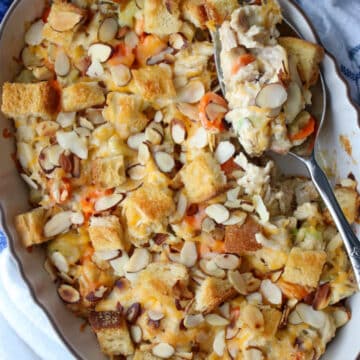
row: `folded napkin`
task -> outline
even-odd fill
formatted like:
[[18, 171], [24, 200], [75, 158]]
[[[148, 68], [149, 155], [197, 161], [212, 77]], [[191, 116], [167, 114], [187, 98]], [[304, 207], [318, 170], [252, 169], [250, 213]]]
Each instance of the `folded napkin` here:
[[[43, 312], [32, 300], [30, 294], [19, 273], [16, 265], [9, 252], [4, 234], [0, 232], [0, 359], [5, 360], [19, 359], [24, 360], [36, 360], [40, 359], [65, 360], [74, 358], [65, 347], [51, 326]], [[324, 47], [335, 56], [339, 63], [340, 68], [350, 85], [353, 99], [360, 105], [360, 2], [352, 0], [297, 0], [298, 4], [302, 7], [312, 21]], [[0, 20], [12, 0], [0, 0]]]

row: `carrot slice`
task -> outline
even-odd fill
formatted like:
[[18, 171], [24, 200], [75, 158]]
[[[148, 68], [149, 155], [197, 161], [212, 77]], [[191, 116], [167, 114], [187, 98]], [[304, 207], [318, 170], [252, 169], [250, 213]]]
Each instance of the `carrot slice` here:
[[230, 158], [229, 160], [222, 164], [221, 165], [221, 170], [226, 174], [224, 175], [230, 176], [232, 173], [233, 172], [237, 170], [240, 170], [241, 168], [234, 160], [234, 158]]
[[308, 137], [309, 136], [315, 131], [315, 124], [316, 124], [315, 120], [311, 115], [308, 122], [308, 123], [296, 133], [294, 134], [290, 134], [289, 137], [291, 141], [301, 140]]
[[232, 71], [231, 71], [233, 75], [237, 73], [239, 70], [241, 68], [248, 65], [256, 60], [255, 56], [249, 53], [245, 53], [247, 54], [240, 55], [239, 57], [236, 61], [232, 68]]
[[203, 127], [210, 130], [217, 130], [222, 131], [224, 128], [222, 121], [224, 113], [220, 111], [213, 121], [210, 121], [207, 115], [206, 110], [207, 106], [211, 103], [217, 104], [227, 109], [227, 102], [220, 96], [212, 92], [207, 92], [201, 99], [199, 105], [199, 116]]
[[108, 61], [107, 63], [110, 65], [114, 66], [122, 64], [131, 67], [135, 59], [135, 55], [133, 54], [132, 50], [123, 43], [120, 43], [115, 49], [114, 53]]

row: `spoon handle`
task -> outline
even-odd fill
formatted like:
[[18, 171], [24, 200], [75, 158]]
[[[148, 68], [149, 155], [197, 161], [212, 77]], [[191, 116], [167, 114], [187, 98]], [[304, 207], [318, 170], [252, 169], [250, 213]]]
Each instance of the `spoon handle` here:
[[318, 191], [321, 196], [333, 219], [342, 238], [355, 274], [358, 285], [360, 286], [360, 242], [344, 215], [344, 214], [335, 196], [331, 186], [325, 174], [318, 164], [313, 154], [312, 156], [304, 161], [310, 173], [313, 182]]

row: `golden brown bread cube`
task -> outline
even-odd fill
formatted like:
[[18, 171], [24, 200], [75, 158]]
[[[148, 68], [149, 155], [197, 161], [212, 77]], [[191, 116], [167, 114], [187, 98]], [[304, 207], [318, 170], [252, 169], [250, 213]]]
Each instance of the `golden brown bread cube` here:
[[358, 216], [359, 204], [359, 195], [356, 190], [351, 188], [345, 187], [337, 187], [334, 192], [337, 199], [349, 223], [354, 223]]
[[134, 354], [134, 348], [127, 326], [126, 322], [123, 316], [120, 312], [110, 311], [106, 311], [100, 312], [92, 311], [89, 316], [89, 321], [93, 329], [97, 336], [102, 352], [109, 356], [120, 355], [124, 355], [126, 356]]
[[109, 216], [95, 217], [93, 216], [90, 221], [89, 232], [90, 239], [95, 250], [96, 251], [102, 251], [124, 249], [128, 248], [126, 239], [125, 239], [122, 227], [118, 218], [114, 215], [107, 215]]
[[107, 95], [106, 103], [107, 105], [103, 112], [103, 115], [106, 120], [113, 124], [119, 136], [123, 139], [127, 139], [132, 134], [140, 132], [146, 127], [148, 120], [146, 116], [142, 112], [143, 103], [140, 96], [114, 92], [112, 92]]
[[213, 20], [216, 24], [220, 24], [225, 20], [230, 18], [231, 14], [235, 9], [239, 7], [238, 1], [236, 0], [205, 0], [205, 7], [209, 20]]
[[207, 277], [201, 284], [196, 291], [195, 296], [195, 310], [205, 313], [209, 313], [222, 303], [229, 299], [237, 294], [236, 290], [232, 286], [229, 281], [213, 277]]
[[124, 159], [122, 155], [118, 155], [112, 157], [95, 159], [91, 163], [91, 175], [93, 183], [104, 188], [111, 188], [122, 185], [126, 180], [125, 170]]
[[225, 178], [221, 170], [220, 166], [210, 153], [201, 153], [192, 160], [192, 161], [183, 168], [180, 173], [182, 181], [184, 184], [188, 199], [190, 203], [200, 203], [214, 196], [222, 189], [225, 184]]
[[6, 116], [14, 118], [24, 116], [29, 116], [40, 117], [46, 120], [51, 120], [58, 111], [59, 103], [59, 94], [55, 88], [48, 82], [40, 82], [33, 84], [7, 83], [3, 84], [2, 105], [1, 110]]
[[132, 70], [134, 82], [133, 87], [134, 87], [133, 92], [137, 94], [143, 99], [156, 105], [163, 106], [169, 104], [176, 94], [172, 78], [172, 73], [170, 68], [158, 65], [154, 65]]
[[153, 0], [149, 1], [144, 1], [144, 28], [145, 32], [155, 34], [160, 36], [167, 35], [178, 32], [181, 26], [182, 22], [179, 18], [180, 14], [178, 0]]
[[280, 37], [278, 40], [279, 44], [284, 47], [287, 52], [289, 56], [291, 55], [296, 59], [298, 71], [302, 81], [308, 87], [312, 86], [317, 82], [319, 74], [319, 63], [323, 60], [324, 54], [324, 49], [318, 45], [299, 38], [291, 37]]
[[48, 240], [43, 233], [43, 229], [45, 224], [47, 220], [47, 213], [46, 209], [40, 207], [32, 210], [26, 213], [20, 214], [15, 217], [15, 227], [19, 235], [23, 245], [27, 247], [45, 242]]
[[64, 88], [62, 91], [62, 111], [67, 112], [75, 112], [99, 105], [101, 105], [105, 102], [105, 98], [103, 90], [96, 82], [79, 82]]
[[184, 19], [190, 22], [194, 25], [199, 28], [205, 28], [207, 19], [207, 15], [204, 4], [205, 4], [205, 0], [184, 0], [182, 3], [182, 15]]
[[318, 284], [322, 270], [327, 258], [326, 252], [322, 251], [308, 250], [303, 250], [297, 247], [293, 247], [288, 257], [285, 267], [284, 272], [281, 278], [286, 282], [298, 284], [302, 286], [312, 288], [316, 288]]
[[261, 232], [261, 226], [250, 216], [248, 216], [244, 224], [240, 225], [230, 225], [225, 227], [225, 238], [224, 243], [225, 247], [225, 251], [229, 253], [233, 253], [241, 256], [248, 252], [252, 252], [261, 249], [262, 245], [257, 242], [255, 237], [256, 233]]

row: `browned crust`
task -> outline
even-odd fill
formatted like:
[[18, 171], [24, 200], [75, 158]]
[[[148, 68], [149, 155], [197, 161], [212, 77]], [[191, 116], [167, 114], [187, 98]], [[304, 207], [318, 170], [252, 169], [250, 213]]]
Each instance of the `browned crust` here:
[[122, 315], [120, 312], [112, 311], [105, 311], [99, 312], [95, 311], [91, 311], [89, 315], [89, 322], [95, 332], [97, 332], [104, 329], [113, 329], [122, 328], [124, 325], [124, 320]]

